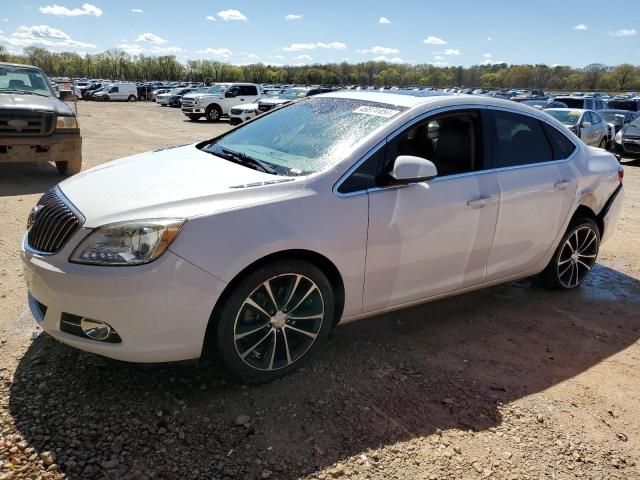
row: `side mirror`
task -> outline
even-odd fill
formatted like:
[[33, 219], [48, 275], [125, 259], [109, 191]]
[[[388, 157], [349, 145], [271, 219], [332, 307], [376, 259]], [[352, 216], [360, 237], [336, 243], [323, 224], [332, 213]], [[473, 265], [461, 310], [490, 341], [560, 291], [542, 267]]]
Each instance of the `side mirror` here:
[[591, 122], [585, 121], [583, 121], [580, 126], [583, 128], [587, 128], [592, 126]]
[[396, 158], [394, 165], [389, 175], [396, 184], [405, 184], [416, 183], [430, 180], [434, 178], [438, 175], [436, 166], [429, 160], [420, 157], [401, 155]]

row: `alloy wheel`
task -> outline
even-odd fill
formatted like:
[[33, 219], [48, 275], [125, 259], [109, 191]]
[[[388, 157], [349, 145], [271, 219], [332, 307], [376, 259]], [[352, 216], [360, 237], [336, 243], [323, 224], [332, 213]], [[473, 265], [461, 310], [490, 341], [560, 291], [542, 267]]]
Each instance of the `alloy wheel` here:
[[236, 316], [233, 330], [236, 353], [243, 362], [253, 369], [264, 371], [274, 371], [288, 367], [300, 359], [314, 344], [325, 320], [325, 304], [320, 288], [309, 278], [303, 275], [294, 273], [286, 273], [269, 278], [252, 291], [242, 304]]
[[567, 238], [558, 257], [557, 268], [558, 279], [564, 288], [568, 289], [578, 287], [588, 275], [596, 261], [599, 245], [598, 236], [591, 225], [585, 225], [575, 229], [573, 233]]

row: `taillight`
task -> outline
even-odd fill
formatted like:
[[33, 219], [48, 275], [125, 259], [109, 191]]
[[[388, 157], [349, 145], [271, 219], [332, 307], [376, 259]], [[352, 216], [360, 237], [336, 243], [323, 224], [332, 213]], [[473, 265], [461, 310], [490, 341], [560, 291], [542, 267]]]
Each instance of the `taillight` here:
[[620, 183], [621, 184], [623, 184], [624, 174], [624, 169], [621, 165], [618, 170], [618, 175]]

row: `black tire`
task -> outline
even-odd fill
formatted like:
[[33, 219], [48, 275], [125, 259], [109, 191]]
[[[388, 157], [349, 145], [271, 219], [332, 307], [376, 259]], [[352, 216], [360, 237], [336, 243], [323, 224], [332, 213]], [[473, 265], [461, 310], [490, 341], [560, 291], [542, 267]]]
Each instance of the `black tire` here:
[[607, 137], [603, 137], [599, 145], [599, 148], [604, 149], [606, 149], [608, 140], [607, 141]]
[[59, 174], [63, 176], [70, 176], [76, 174], [80, 172], [82, 166], [82, 162], [57, 161], [55, 164]]
[[144, 94], [143, 94], [138, 97], [139, 102], [140, 101], [146, 101], [147, 99], [146, 95]]
[[128, 100], [130, 102], [135, 102], [137, 99], [138, 98], [134, 95], [129, 95]]
[[213, 122], [218, 122], [220, 119], [222, 115], [222, 111], [218, 105], [214, 104], [207, 107], [206, 112], [205, 110], [205, 115], [208, 121]]
[[[228, 371], [242, 381], [253, 383], [269, 382], [298, 368], [318, 350], [326, 339], [333, 325], [335, 296], [328, 279], [320, 269], [306, 261], [296, 260], [282, 260], [259, 268], [242, 280], [228, 298], [217, 319], [215, 343], [217, 354]], [[259, 309], [247, 303], [248, 300], [258, 305]], [[268, 295], [267, 282], [273, 295]]]
[[[540, 283], [547, 288], [557, 290], [569, 290], [579, 287], [588, 277], [597, 258], [600, 244], [600, 231], [598, 225], [593, 219], [586, 217], [580, 217], [573, 220], [567, 230], [548, 265], [539, 277]], [[573, 250], [571, 245], [567, 246], [568, 242], [577, 247]]]
[[188, 115], [188, 118], [192, 121], [197, 121], [202, 117], [199, 115]]
[[103, 101], [106, 102], [110, 101], [110, 97], [106, 95], [102, 97]]

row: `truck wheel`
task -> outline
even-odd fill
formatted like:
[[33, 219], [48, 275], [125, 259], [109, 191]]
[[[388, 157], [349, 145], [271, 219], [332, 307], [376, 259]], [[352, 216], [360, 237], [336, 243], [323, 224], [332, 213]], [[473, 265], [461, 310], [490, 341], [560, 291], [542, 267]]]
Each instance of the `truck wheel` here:
[[219, 106], [214, 104], [215, 105], [210, 105], [206, 110], [205, 115], [208, 121], [215, 122], [219, 121], [221, 116], [222, 116], [222, 112]]
[[138, 100], [141, 101], [146, 101], [147, 99], [145, 94], [143, 94], [139, 96]]
[[80, 172], [82, 167], [82, 160], [77, 160], [75, 161], [56, 161], [55, 163], [59, 174], [63, 176], [70, 176], [76, 174]]
[[135, 95], [131, 95], [128, 97], [128, 101], [130, 102], [134, 102], [138, 99], [137, 98]]
[[106, 95], [103, 97], [102, 97], [104, 102], [106, 102], [110, 101], [110, 97]]
[[188, 115], [188, 118], [192, 121], [197, 121], [202, 117], [199, 115]]

